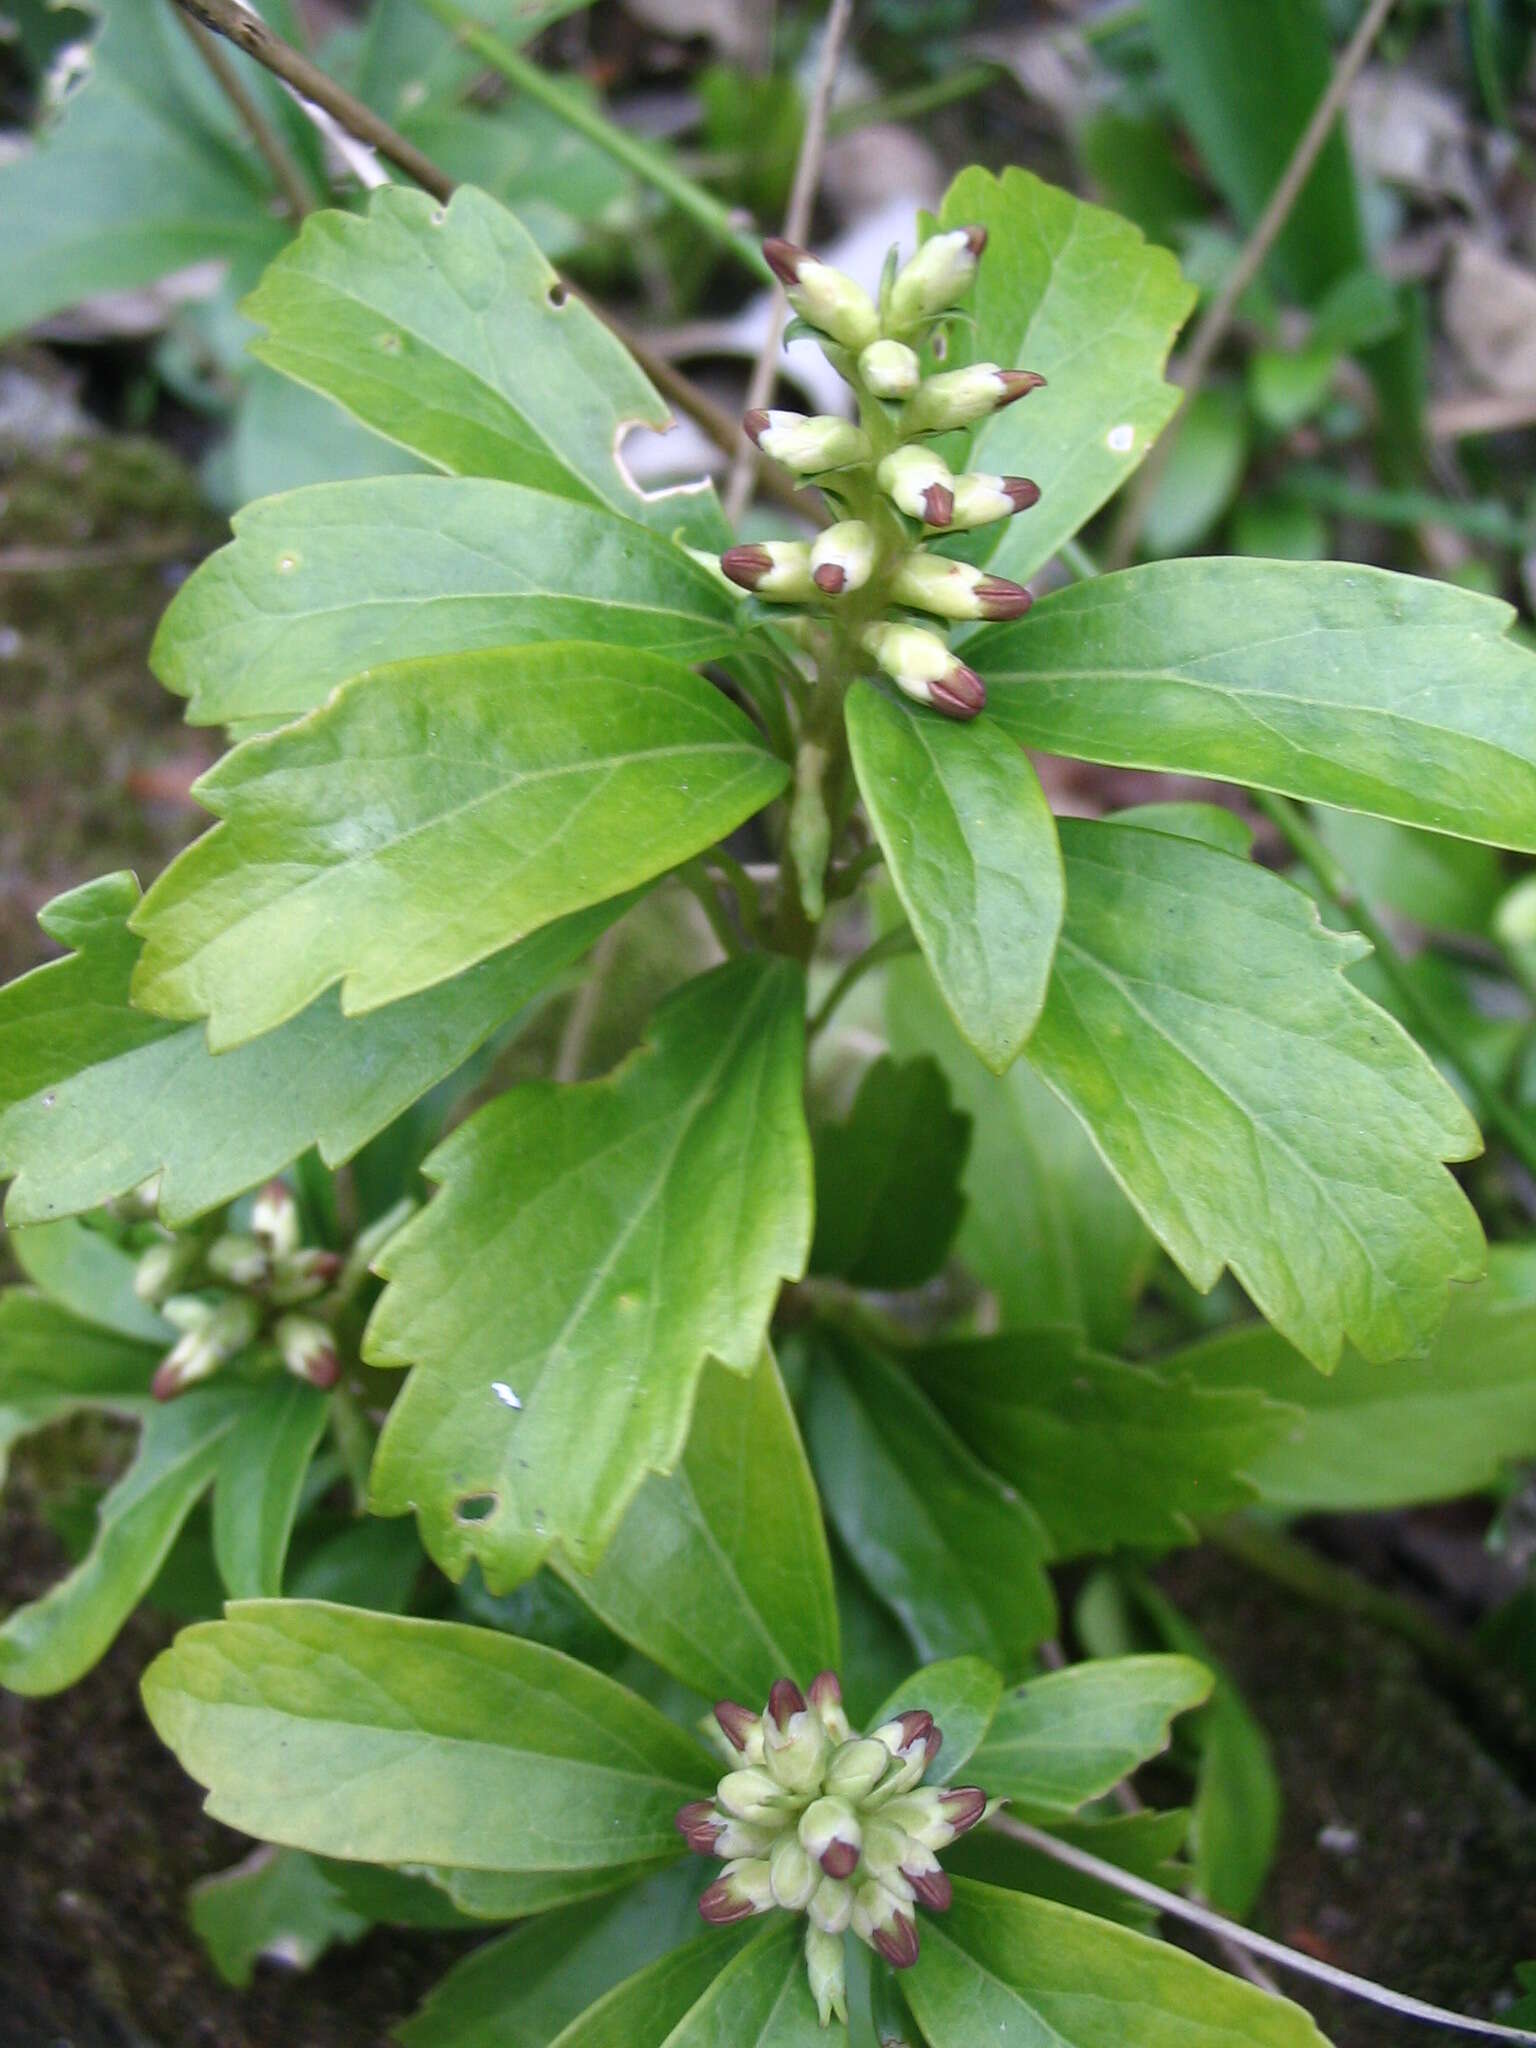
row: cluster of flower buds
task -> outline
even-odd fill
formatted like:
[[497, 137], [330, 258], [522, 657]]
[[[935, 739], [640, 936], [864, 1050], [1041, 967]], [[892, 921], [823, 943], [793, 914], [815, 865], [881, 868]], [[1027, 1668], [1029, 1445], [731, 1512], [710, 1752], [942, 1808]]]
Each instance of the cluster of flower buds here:
[[763, 249], [792, 306], [859, 398], [860, 420], [756, 409], [745, 416], [745, 430], [762, 452], [818, 487], [844, 515], [815, 541], [745, 542], [720, 558], [727, 577], [759, 598], [847, 622], [861, 651], [906, 694], [958, 720], [974, 717], [986, 703], [982, 679], [955, 656], [937, 631], [900, 615], [908, 611], [948, 621], [1013, 620], [1029, 609], [1031, 593], [1017, 583], [923, 551], [935, 534], [967, 531], [1025, 510], [1039, 501], [1038, 487], [1027, 478], [979, 472], [954, 473], [928, 440], [973, 425], [1042, 385], [1039, 375], [984, 362], [925, 376], [919, 347], [971, 287], [986, 241], [985, 229], [970, 226], [933, 235], [901, 270], [888, 270], [878, 305], [855, 281], [786, 240], [769, 239]]
[[321, 1389], [335, 1385], [340, 1369], [333, 1330], [316, 1312], [298, 1313], [302, 1304], [313, 1304], [334, 1282], [343, 1264], [338, 1253], [304, 1244], [298, 1203], [284, 1183], [273, 1181], [254, 1198], [247, 1229], [173, 1232], [156, 1223], [154, 1239], [139, 1253], [133, 1285], [139, 1298], [153, 1305], [181, 1333], [154, 1375], [150, 1391], [159, 1400], [168, 1400], [208, 1377], [260, 1341], [272, 1346], [289, 1372]]
[[977, 1788], [928, 1787], [921, 1782], [940, 1751], [941, 1735], [928, 1712], [906, 1712], [861, 1737], [849, 1725], [836, 1675], [823, 1671], [805, 1694], [788, 1678], [776, 1682], [762, 1715], [728, 1700], [714, 1708], [724, 1755], [734, 1764], [717, 1786], [714, 1800], [689, 1803], [677, 1815], [677, 1827], [694, 1851], [727, 1859], [724, 1870], [699, 1899], [699, 1912], [712, 1924], [726, 1925], [777, 1909], [807, 1916], [805, 1958], [822, 2025], [847, 2017], [843, 1937], [850, 1930], [897, 1970], [915, 1963], [920, 1949], [915, 1906], [944, 1912], [952, 1894], [936, 1853], [983, 1819], [990, 1802]]

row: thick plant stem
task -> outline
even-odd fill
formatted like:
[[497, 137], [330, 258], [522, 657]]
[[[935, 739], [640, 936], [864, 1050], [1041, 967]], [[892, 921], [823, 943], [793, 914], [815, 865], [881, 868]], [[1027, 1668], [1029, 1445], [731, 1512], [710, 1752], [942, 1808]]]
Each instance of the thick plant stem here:
[[1114, 1890], [1154, 1907], [1159, 1913], [1236, 1944], [1283, 1969], [1408, 2018], [1473, 2036], [1536, 2046], [1536, 2033], [1458, 2014], [1391, 1990], [1303, 1953], [1245, 1927], [1204, 1906], [1139, 1877], [1005, 1813], [997, 1813], [989, 1826], [1053, 1861]]
[[658, 191], [700, 228], [716, 246], [734, 257], [761, 282], [772, 282], [772, 274], [756, 242], [738, 227], [728, 207], [678, 169], [667, 156], [597, 112], [451, 0], [418, 0], [418, 4], [451, 30], [460, 42], [506, 81], [553, 113], [557, 118]]
[[1453, 1034], [1444, 1027], [1434, 1006], [1425, 998], [1387, 930], [1350, 877], [1289, 799], [1256, 789], [1250, 793], [1257, 807], [1270, 819], [1331, 900], [1371, 942], [1378, 964], [1393, 986], [1424, 1045], [1451, 1066], [1473, 1100], [1481, 1121], [1498, 1135], [1529, 1172], [1536, 1175], [1536, 1131], [1460, 1053]]

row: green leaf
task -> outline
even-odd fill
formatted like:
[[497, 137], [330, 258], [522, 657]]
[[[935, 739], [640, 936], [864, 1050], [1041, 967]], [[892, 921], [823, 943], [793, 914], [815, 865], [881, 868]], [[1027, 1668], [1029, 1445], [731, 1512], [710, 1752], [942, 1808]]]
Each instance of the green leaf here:
[[803, 1923], [800, 1918], [777, 1913], [733, 1954], [716, 1932], [670, 1954], [608, 1994], [562, 2032], [551, 2048], [636, 2048], [639, 2043], [656, 2043], [658, 2048], [820, 2048], [846, 2048], [846, 2029], [822, 2030], [810, 1992], [803, 1953]]
[[[1145, 803], [1111, 813], [1111, 822], [1165, 833], [1195, 841], [1245, 860], [1251, 856], [1254, 839], [1253, 827], [1246, 820], [1222, 804], [1198, 801]], [[1345, 814], [1327, 813], [1331, 817]]]
[[962, 1184], [968, 1202], [956, 1249], [973, 1272], [994, 1293], [1002, 1328], [1050, 1324], [1077, 1327], [1103, 1346], [1120, 1342], [1156, 1251], [1153, 1240], [1074, 1115], [1020, 1059], [1001, 1078], [987, 1073], [960, 1038], [921, 962], [898, 959], [886, 971], [886, 1029], [896, 1054], [930, 1053], [943, 1066], [957, 1107], [970, 1115], [972, 1136]]
[[802, 1273], [811, 1230], [811, 1159], [802, 1110], [803, 984], [796, 968], [756, 957], [687, 983], [657, 1011], [645, 1046], [607, 1079], [573, 1088], [535, 1083], [512, 1089], [454, 1133], [426, 1164], [443, 1188], [424, 1214], [393, 1240], [380, 1265], [391, 1282], [371, 1322], [366, 1351], [374, 1364], [417, 1366], [391, 1411], [374, 1461], [373, 1506], [384, 1514], [417, 1510], [428, 1551], [456, 1579], [477, 1558], [493, 1591], [516, 1584], [557, 1544], [577, 1570], [594, 1567], [649, 1470], [669, 1471], [682, 1453], [695, 1391], [706, 1355], [744, 1374], [756, 1366], [780, 1282]]
[[148, 1408], [133, 1464], [102, 1501], [92, 1544], [84, 1559], [57, 1585], [36, 1601], [13, 1611], [0, 1629], [0, 1684], [25, 1695], [52, 1694], [70, 1685], [97, 1661], [152, 1583], [181, 1528], [215, 1477], [225, 1442], [250, 1405], [245, 1388], [198, 1388], [167, 1405]]
[[1345, 1336], [1377, 1362], [1415, 1350], [1444, 1315], [1449, 1282], [1476, 1278], [1485, 1257], [1478, 1218], [1441, 1160], [1468, 1158], [1480, 1148], [1477, 1127], [1410, 1036], [1350, 983], [1342, 971], [1369, 951], [1363, 940], [1323, 929], [1311, 899], [1271, 874], [1191, 841], [1117, 825], [1070, 820], [1062, 826], [1070, 902], [1049, 999], [1028, 1051], [1032, 1066], [1081, 1117], [1122, 1186], [1193, 1285], [1207, 1291], [1227, 1264], [1269, 1320], [1324, 1371], [1333, 1369]]
[[973, 2048], [992, 2041], [1074, 2048], [1190, 2048], [1328, 2048], [1309, 2015], [1300, 2008], [1225, 1974], [1166, 1944], [1050, 1901], [957, 1879], [950, 1913], [924, 1918], [920, 1958], [901, 1984], [930, 2048]]
[[766, 1349], [750, 1377], [715, 1366], [703, 1371], [683, 1459], [668, 1476], [653, 1475], [644, 1482], [591, 1576], [563, 1568], [571, 1587], [612, 1629], [685, 1684], [709, 1698], [729, 1696], [760, 1703], [777, 1679], [790, 1675], [806, 1686], [819, 1671], [838, 1665], [838, 1628], [830, 1563], [816, 1490], [775, 1361]]
[[55, 1302], [91, 1323], [163, 1349], [173, 1342], [177, 1333], [151, 1305], [140, 1300], [134, 1290], [137, 1256], [103, 1233], [69, 1217], [11, 1232], [8, 1246], [25, 1273]]
[[[1207, 169], [1245, 229], [1254, 228], [1330, 80], [1333, 62], [1325, 0], [1292, 0], [1278, 11], [1265, 0], [1225, 0], [1192, 8], [1180, 0], [1152, 0], [1147, 10], [1162, 77]], [[1271, 259], [1275, 273], [1292, 295], [1307, 304], [1362, 260], [1363, 242], [1348, 147], [1342, 127], [1334, 126], [1283, 224]]]
[[1487, 845], [1405, 827], [1357, 813], [1324, 808], [1317, 811], [1313, 822], [1325, 844], [1367, 899], [1391, 908], [1429, 928], [1486, 938], [1506, 882], [1499, 854]]
[[[250, 279], [288, 237], [284, 223], [272, 216], [269, 178], [206, 72], [179, 24], [168, 13], [113, 5], [107, 9], [90, 53], [88, 73], [30, 148], [0, 168], [0, 244], [6, 251], [6, 285], [0, 332], [11, 334], [92, 296], [141, 287], [198, 263], [232, 263], [241, 279]], [[258, 102], [271, 106], [264, 83], [251, 81]]]
[[227, 822], [191, 846], [154, 885], [132, 921], [147, 941], [134, 981], [135, 1001], [182, 1019], [208, 1013], [210, 1046], [219, 1051], [285, 1022], [340, 979], [344, 1011], [364, 1012], [434, 985], [569, 912], [615, 897], [705, 848], [781, 790], [788, 771], [765, 750], [754, 727], [721, 693], [679, 665], [651, 655], [578, 645], [538, 645], [397, 664], [359, 677], [297, 725], [238, 747], [198, 785], [198, 795]]
[[[612, 1899], [549, 1914], [477, 1949], [443, 1976], [415, 2015], [395, 2031], [402, 2048], [543, 2048], [592, 2001], [697, 1933], [698, 1868], [690, 1861]], [[723, 1961], [746, 1936], [723, 1935], [718, 1952]]]
[[1227, 1672], [1212, 1657], [1200, 1633], [1158, 1589], [1138, 1576], [1132, 1593], [1161, 1636], [1175, 1650], [1204, 1664], [1215, 1682], [1209, 1699], [1191, 1718], [1184, 1731], [1198, 1755], [1197, 1789], [1190, 1829], [1196, 1889], [1212, 1906], [1240, 1920], [1248, 1917], [1260, 1895], [1277, 1848], [1283, 1796], [1268, 1739]]
[[1044, 1566], [1050, 1540], [1029, 1506], [971, 1453], [905, 1373], [850, 1336], [818, 1334], [805, 1397], [806, 1429], [827, 1513], [844, 1544], [877, 1595], [895, 1611], [924, 1661], [973, 1654], [1008, 1672], [1023, 1668], [1028, 1652], [1055, 1627], [1055, 1603]]
[[[0, 1176], [14, 1174], [4, 1213], [13, 1227], [96, 1207], [159, 1174], [158, 1208], [166, 1222], [180, 1224], [219, 1206], [288, 1165], [314, 1144], [328, 1165], [340, 1165], [466, 1059], [564, 970], [627, 906], [621, 899], [561, 919], [452, 980], [357, 1019], [346, 1019], [332, 990], [282, 1026], [226, 1053], [210, 1054], [201, 1022], [178, 1027], [129, 1008], [129, 988], [138, 946], [121, 921], [137, 899], [136, 886], [117, 906], [117, 931], [125, 937], [108, 974], [98, 955], [90, 988], [62, 981], [88, 955], [74, 955], [0, 991], [0, 1033], [4, 1030], [9, 995], [50, 974], [61, 977], [60, 999], [48, 1008], [62, 1048], [44, 1087], [0, 1113]], [[153, 1040], [137, 1043], [127, 1019], [153, 1026]]]
[[285, 1373], [262, 1386], [246, 1412], [224, 1441], [217, 1472], [212, 1521], [213, 1548], [220, 1576], [232, 1599], [280, 1595], [283, 1567], [305, 1477], [329, 1414], [330, 1402], [324, 1394]]
[[432, 1877], [456, 1910], [475, 1920], [512, 1921], [565, 1908], [573, 1903], [607, 1898], [613, 1892], [652, 1880], [678, 1853], [675, 1848], [670, 1859], [652, 1858], [594, 1869], [515, 1872], [428, 1866]]
[[328, 211], [310, 215], [297, 241], [271, 267], [243, 309], [269, 331], [252, 346], [258, 358], [330, 396], [370, 427], [452, 474], [495, 477], [610, 508], [668, 534], [681, 527], [694, 545], [721, 546], [725, 528], [711, 487], [646, 495], [635, 487], [621, 461], [621, 444], [631, 424], [665, 430], [671, 416], [623, 346], [559, 280], [515, 215], [481, 192], [463, 186], [444, 209], [422, 192], [392, 185], [375, 193], [366, 217]]
[[1536, 657], [1507, 633], [1515, 612], [1501, 601], [1432, 580], [1345, 563], [1206, 559], [1152, 564], [1068, 586], [1044, 599], [1020, 624], [986, 628], [967, 643], [966, 656], [988, 680], [990, 716], [1020, 743], [1086, 759], [1225, 779], [1526, 851], [1536, 850]]
[[987, 360], [1044, 374], [1047, 388], [993, 417], [976, 432], [962, 462], [979, 471], [1028, 474], [1042, 487], [1040, 505], [990, 530], [983, 545], [993, 571], [1026, 582], [1135, 470], [1178, 404], [1179, 394], [1162, 376], [1168, 352], [1196, 297], [1168, 251], [1148, 245], [1130, 222], [1012, 166], [999, 179], [976, 167], [965, 170], [952, 184], [941, 208], [941, 226], [982, 225], [990, 238], [973, 294], [974, 332], [959, 322], [950, 329], [951, 361]]
[[98, 878], [51, 900], [37, 916], [44, 934], [69, 950], [67, 957], [46, 964], [0, 987], [0, 1113], [87, 1065], [126, 1053], [163, 1035], [162, 1021], [127, 1008], [125, 994], [138, 946], [126, 929], [126, 918], [140, 898], [137, 882], [131, 873], [119, 872]]
[[1292, 1413], [1249, 1388], [1207, 1389], [1186, 1373], [1178, 1378], [1095, 1354], [1072, 1331], [1023, 1331], [937, 1346], [918, 1353], [913, 1363], [924, 1389], [969, 1446], [1022, 1494], [1047, 1527], [1059, 1558], [1109, 1549], [1120, 1543], [1160, 1549], [1193, 1538], [1196, 1519], [1215, 1516], [1254, 1498], [1248, 1471], [1294, 1420]]
[[353, 1942], [366, 1933], [372, 1921], [351, 1907], [317, 1861], [301, 1852], [263, 1845], [241, 1863], [193, 1885], [188, 1895], [188, 1917], [221, 1979], [240, 1989], [251, 1984], [257, 1962], [268, 1957], [280, 1959], [285, 1968], [309, 1969], [334, 1942]]
[[1146, 552], [1162, 557], [1184, 554], [1206, 539], [1237, 492], [1248, 455], [1248, 417], [1240, 399], [1231, 392], [1217, 389], [1203, 391], [1192, 401], [1150, 503], [1144, 527]]
[[959, 1184], [970, 1142], [971, 1118], [952, 1109], [948, 1084], [935, 1059], [917, 1059], [901, 1064], [883, 1056], [866, 1069], [847, 1120], [821, 1126], [815, 1131], [816, 1226], [810, 1262], [812, 1272], [835, 1274], [862, 1288], [903, 1289], [923, 1284], [941, 1268], [965, 1207]]
[[1253, 1458], [1248, 1470], [1262, 1499], [1288, 1512], [1378, 1510], [1488, 1490], [1506, 1463], [1536, 1455], [1536, 1378], [1530, 1366], [1536, 1339], [1536, 1256], [1528, 1247], [1496, 1246], [1490, 1252], [1488, 1280], [1471, 1290], [1454, 1292], [1445, 1323], [1425, 1355], [1376, 1366], [1347, 1350], [1335, 1375], [1321, 1380], [1282, 1338], [1259, 1324], [1234, 1330], [1180, 1352], [1164, 1364], [1207, 1388], [1252, 1387], [1292, 1405], [1291, 1425]]
[[14, 1285], [0, 1291], [0, 1483], [4, 1480], [8, 1448], [14, 1441], [89, 1406], [102, 1405], [126, 1414], [140, 1414], [148, 1404], [148, 1384], [159, 1353], [145, 1344], [82, 1319], [30, 1289]]
[[439, 1863], [496, 1870], [587, 1870], [677, 1852], [675, 1808], [709, 1786], [711, 1766], [698, 1746], [633, 1693], [553, 1651], [485, 1629], [377, 1614], [290, 1599], [232, 1603], [224, 1620], [188, 1628], [147, 1670], [142, 1691], [154, 1727], [192, 1776], [209, 1788], [208, 1813], [250, 1834], [321, 1854], [392, 1864]]
[[1069, 1815], [1108, 1792], [1169, 1743], [1171, 1719], [1209, 1699], [1212, 1688], [1211, 1672], [1185, 1655], [1147, 1655], [1084, 1662], [1038, 1677], [1013, 1690], [1002, 1702], [971, 1767], [977, 1781], [993, 1796], [1006, 1798], [1022, 1817], [1035, 1819]]
[[859, 787], [904, 909], [962, 1036], [993, 1071], [1002, 1072], [1016, 1057], [1041, 1011], [1064, 907], [1061, 859], [1050, 810], [1026, 756], [986, 719], [960, 725], [892, 699], [867, 682], [858, 682], [846, 701], [848, 734]]
[[875, 1728], [911, 1709], [931, 1712], [944, 1740], [939, 1761], [927, 1775], [928, 1782], [949, 1784], [966, 1768], [989, 1730], [1003, 1692], [1003, 1678], [993, 1666], [976, 1657], [965, 1656], [926, 1666], [903, 1681], [868, 1718], [865, 1726]]
[[740, 637], [739, 605], [721, 581], [673, 543], [599, 506], [503, 482], [426, 475], [321, 484], [251, 505], [234, 517], [235, 540], [203, 564], [177, 594], [157, 633], [151, 661], [165, 687], [189, 698], [193, 724], [294, 717], [319, 705], [336, 685], [383, 662], [537, 642], [577, 640], [660, 652], [689, 665], [730, 649]]

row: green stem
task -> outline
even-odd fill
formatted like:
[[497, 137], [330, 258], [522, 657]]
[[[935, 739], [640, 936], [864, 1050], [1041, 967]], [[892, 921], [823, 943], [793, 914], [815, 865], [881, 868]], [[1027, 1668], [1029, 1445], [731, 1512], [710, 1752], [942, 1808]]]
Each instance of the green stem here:
[[1345, 869], [1318, 837], [1295, 804], [1271, 792], [1252, 790], [1252, 799], [1309, 869], [1326, 896], [1358, 927], [1374, 948], [1377, 963], [1399, 997], [1419, 1038], [1454, 1070], [1473, 1101], [1484, 1124], [1496, 1131], [1511, 1151], [1532, 1174], [1536, 1174], [1536, 1132], [1462, 1054], [1453, 1031], [1446, 1027], [1433, 1004], [1426, 998], [1388, 932]]
[[1012, 76], [1003, 65], [984, 60], [887, 96], [861, 101], [833, 113], [828, 120], [828, 134], [835, 136], [854, 131], [869, 124], [907, 121], [977, 93], [993, 83]]
[[707, 861], [717, 867], [733, 893], [744, 930], [755, 944], [763, 941], [762, 904], [759, 890], [740, 862], [722, 846], [715, 846], [706, 857]]
[[845, 966], [810, 1019], [807, 1029], [807, 1039], [814, 1039], [826, 1026], [847, 995], [868, 972], [892, 958], [917, 951], [917, 941], [907, 927], [899, 926], [885, 933]]
[[1322, 468], [1307, 466], [1290, 469], [1284, 479], [1284, 493], [1322, 510], [1392, 528], [1413, 528], [1436, 524], [1497, 546], [1528, 551], [1536, 541], [1536, 527], [1499, 504], [1467, 504], [1419, 490], [1363, 487]]
[[698, 902], [714, 935], [728, 958], [738, 957], [743, 951], [742, 943], [725, 916], [713, 879], [699, 864], [690, 863], [678, 871], [678, 878]]
[[732, 255], [762, 283], [773, 284], [773, 275], [756, 242], [736, 226], [729, 208], [681, 172], [665, 153], [613, 123], [482, 24], [454, 0], [416, 0], [418, 4], [452, 31], [460, 42], [500, 76], [664, 196], [700, 228], [720, 249]]

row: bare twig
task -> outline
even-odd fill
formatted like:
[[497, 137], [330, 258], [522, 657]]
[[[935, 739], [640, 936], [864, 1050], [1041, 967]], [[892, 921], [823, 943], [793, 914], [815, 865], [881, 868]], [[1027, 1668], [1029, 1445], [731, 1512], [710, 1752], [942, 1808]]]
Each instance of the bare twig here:
[[1127, 498], [1106, 551], [1106, 568], [1123, 568], [1134, 556], [1151, 503], [1193, 402], [1226, 335], [1236, 307], [1268, 257], [1335, 126], [1347, 94], [1367, 58], [1394, 0], [1373, 0], [1342, 56], [1267, 204], [1221, 288], [1197, 324], [1182, 363], [1183, 405], [1149, 456]]
[[[455, 179], [279, 36], [237, 0], [173, 0], [175, 4], [198, 23], [223, 36], [291, 87], [302, 103], [395, 166], [433, 196], [447, 202], [457, 188]], [[583, 297], [583, 303], [615, 333], [658, 389], [726, 454], [735, 454], [743, 438], [739, 423], [672, 365], [659, 358], [610, 314]], [[778, 501], [805, 511], [788, 480], [774, 475], [766, 484]]]
[[1394, 1991], [1322, 1961], [1247, 1928], [1206, 1907], [1137, 1876], [1001, 1811], [989, 1823], [994, 1829], [1075, 1872], [1149, 1905], [1165, 1916], [1182, 1921], [1225, 1943], [1233, 1943], [1281, 1968], [1406, 2017], [1471, 2035], [1536, 2047], [1536, 2033], [1454, 2013]]
[[286, 142], [269, 121], [224, 54], [216, 39], [173, 0], [174, 11], [206, 66], [248, 132], [295, 220], [302, 220], [316, 205], [316, 194]]
[[[809, 231], [823, 161], [831, 98], [853, 14], [853, 0], [831, 0], [801, 146], [784, 223], [784, 238], [797, 244], [804, 241]], [[782, 294], [775, 292], [770, 312], [768, 332], [753, 370], [744, 407], [746, 413], [764, 406], [773, 389], [787, 310]], [[727, 518], [735, 527], [749, 499], [757, 469], [757, 450], [742, 436], [733, 461], [724, 496]]]
[[435, 163], [362, 102], [336, 84], [325, 72], [276, 34], [261, 19], [232, 0], [175, 0], [175, 4], [205, 27], [228, 40], [321, 109], [333, 116], [349, 134], [364, 142], [433, 196], [446, 201], [454, 191], [454, 181]]

